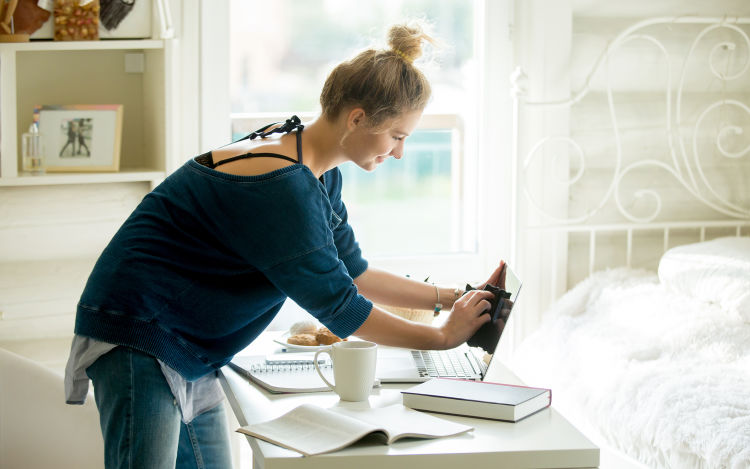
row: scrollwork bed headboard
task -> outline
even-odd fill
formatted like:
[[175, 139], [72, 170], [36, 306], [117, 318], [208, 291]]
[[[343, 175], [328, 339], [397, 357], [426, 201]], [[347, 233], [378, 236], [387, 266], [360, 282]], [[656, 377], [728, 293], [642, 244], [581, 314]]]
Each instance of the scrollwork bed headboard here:
[[[532, 314], [539, 315], [551, 301], [595, 270], [623, 265], [654, 269], [662, 253], [672, 246], [721, 236], [750, 235], [750, 17], [675, 17], [646, 19], [630, 26], [603, 44], [592, 44], [591, 37], [601, 38], [607, 31], [589, 34], [585, 24], [574, 31], [573, 40], [589, 54], [588, 66], [577, 64], [584, 60], [574, 51], [570, 60], [570, 88], [579, 89], [560, 99], [546, 99], [538, 82], [558, 78], [528, 76], [520, 66], [512, 75], [513, 113], [513, 222], [512, 253], [528, 285], [537, 285], [536, 291], [526, 293], [533, 298]], [[533, 320], [522, 329], [533, 330]], [[599, 27], [591, 19], [591, 28]]]
[[[512, 77], [516, 143], [514, 147], [517, 172], [518, 210], [534, 210], [539, 217], [521, 229], [587, 232], [591, 240], [589, 270], [594, 269], [596, 233], [606, 231], [622, 231], [627, 233], [627, 264], [631, 264], [632, 232], [640, 230], [659, 230], [663, 232], [664, 248], [669, 246], [670, 230], [696, 227], [704, 240], [707, 229], [727, 227], [738, 235], [750, 225], [750, 180], [722, 177], [722, 171], [741, 172], [735, 176], [750, 176], [750, 36], [750, 18], [715, 18], [677, 17], [648, 19], [629, 26], [608, 43], [588, 72], [581, 88], [568, 99], [552, 101], [535, 101], [528, 93], [528, 79], [522, 69], [517, 68]], [[570, 199], [574, 188], [589, 170], [586, 151], [572, 130], [569, 134], [549, 134], [525, 143], [520, 131], [524, 125], [534, 125], [524, 118], [524, 110], [536, 111], [570, 109], [598, 92], [600, 102], [607, 101], [601, 115], [606, 115], [611, 125], [611, 141], [608, 146], [608, 185], [598, 193], [587, 192], [587, 203], [574, 208], [572, 202], [559, 211], [559, 204], [546, 205], [534, 191], [535, 169], [553, 166], [569, 169], [560, 184], [566, 188], [562, 193]], [[626, 150], [619, 122], [617, 95], [611, 72], [607, 73], [610, 61], [628, 44], [637, 42], [654, 49], [663, 60], [663, 86], [662, 121], [663, 151], [657, 158], [653, 152], [634, 156], [633, 150]], [[683, 203], [702, 209], [686, 214], [664, 209], [661, 191], [668, 176], [684, 192]], [[644, 170], [660, 171], [661, 177], [637, 184], [633, 182], [637, 173], [644, 174]], [[700, 63], [708, 69], [702, 90], [696, 83], [694, 73]], [[675, 74], [675, 44], [687, 49]], [[664, 33], [673, 33], [681, 27], [678, 41], [663, 38]], [[602, 154], [594, 165], [603, 176]], [[595, 83], [597, 74], [605, 76], [597, 89]], [[547, 147], [556, 145], [557, 151], [544, 151]], [[624, 200], [627, 191], [632, 191], [631, 200]], [[694, 34], [693, 40], [685, 41], [687, 34]], [[542, 188], [549, 193], [550, 187], [545, 184]], [[572, 121], [575, 117], [572, 111], [568, 115]], [[734, 163], [727, 165], [720, 158]]]

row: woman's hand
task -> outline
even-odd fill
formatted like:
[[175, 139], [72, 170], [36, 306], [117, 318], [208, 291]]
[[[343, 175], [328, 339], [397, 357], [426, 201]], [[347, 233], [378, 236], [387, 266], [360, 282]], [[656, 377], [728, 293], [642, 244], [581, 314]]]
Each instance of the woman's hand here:
[[[353, 335], [385, 345], [426, 350], [453, 348], [467, 341], [480, 327], [491, 319], [489, 314], [481, 314], [490, 308], [489, 300], [494, 295], [490, 292], [482, 289], [488, 283], [504, 288], [505, 284], [505, 262], [501, 261], [486, 283], [481, 285], [479, 289], [468, 292], [454, 302], [450, 314], [441, 326], [437, 327], [413, 322], [393, 315], [375, 305], [367, 319]], [[402, 303], [406, 307], [423, 308], [425, 304], [435, 300], [435, 287], [430, 284], [402, 278], [386, 272], [373, 269], [369, 269], [355, 280], [360, 292], [372, 300], [385, 304], [400, 304], [398, 300], [406, 298], [418, 298], [418, 302], [411, 304]], [[415, 296], [413, 291], [421, 291], [420, 295]]]
[[501, 260], [498, 266], [486, 282], [475, 288], [482, 289], [488, 284], [493, 285], [505, 290], [506, 270], [506, 264], [504, 260]]
[[451, 313], [445, 322], [440, 328], [444, 341], [444, 348], [448, 349], [453, 348], [467, 341], [482, 325], [490, 320], [489, 314], [482, 314], [491, 307], [489, 300], [493, 295], [491, 292], [483, 290], [472, 290], [464, 295], [454, 303]]

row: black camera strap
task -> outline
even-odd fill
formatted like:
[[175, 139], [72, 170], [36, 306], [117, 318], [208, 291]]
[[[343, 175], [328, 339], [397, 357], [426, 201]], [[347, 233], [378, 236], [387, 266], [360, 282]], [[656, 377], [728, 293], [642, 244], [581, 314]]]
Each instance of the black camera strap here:
[[295, 115], [283, 122], [277, 122], [269, 124], [236, 141], [248, 140], [253, 140], [258, 137], [265, 138], [275, 133], [289, 133], [296, 130], [297, 160], [281, 154], [264, 152], [262, 153], [253, 153], [251, 152], [224, 159], [218, 162], [214, 163], [211, 152], [199, 156], [196, 161], [203, 165], [213, 169], [220, 165], [235, 161], [242, 159], [257, 157], [272, 157], [286, 160], [295, 163], [303, 164], [302, 153], [301, 136], [304, 126], [296, 115]]

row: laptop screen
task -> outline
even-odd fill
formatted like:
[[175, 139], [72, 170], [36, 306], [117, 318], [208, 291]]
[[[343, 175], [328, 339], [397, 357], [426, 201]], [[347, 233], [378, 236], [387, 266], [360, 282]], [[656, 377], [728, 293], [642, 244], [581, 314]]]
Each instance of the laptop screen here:
[[521, 287], [521, 283], [517, 276], [506, 263], [505, 276], [504, 283], [502, 277], [499, 287], [506, 292], [507, 298], [500, 298], [497, 306], [494, 310], [489, 312], [492, 316], [491, 321], [484, 324], [467, 342], [468, 346], [481, 348], [486, 353], [492, 355], [495, 351], [505, 327], [508, 322], [513, 307], [517, 299]]

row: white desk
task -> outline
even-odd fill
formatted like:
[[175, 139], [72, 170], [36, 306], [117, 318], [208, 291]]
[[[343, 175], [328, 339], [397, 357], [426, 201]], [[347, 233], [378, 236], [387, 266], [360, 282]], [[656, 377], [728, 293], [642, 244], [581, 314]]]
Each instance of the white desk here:
[[[453, 437], [424, 440], [411, 439], [387, 445], [365, 440], [337, 452], [309, 457], [248, 436], [248, 441], [252, 448], [255, 469], [365, 469], [369, 468], [410, 469], [427, 468], [431, 469], [530, 468], [593, 468], [599, 466], [599, 449], [553, 408], [548, 408], [517, 423], [511, 423], [465, 417], [433, 414], [442, 418], [473, 426], [473, 431]], [[230, 404], [240, 424], [256, 423], [276, 417], [303, 403], [312, 403], [324, 407], [340, 405], [350, 407], [366, 405], [380, 407], [401, 402], [400, 390], [414, 385], [386, 385], [373, 391], [367, 403], [342, 403], [334, 392], [293, 394], [271, 394], [257, 387], [230, 368], [224, 367], [221, 382]], [[281, 350], [271, 339], [273, 333], [264, 333], [244, 354], [272, 353]], [[516, 377], [503, 368], [493, 370], [493, 376], [506, 376], [505, 382], [520, 383]]]

